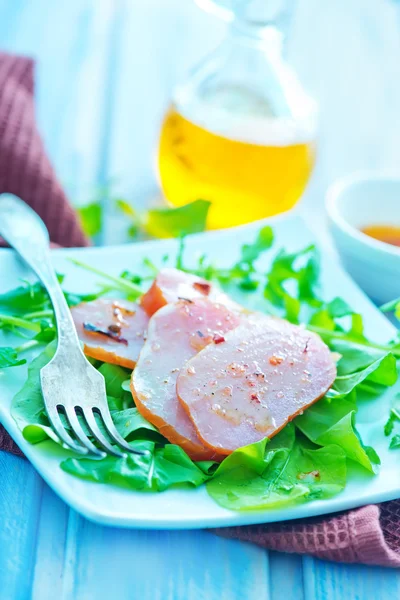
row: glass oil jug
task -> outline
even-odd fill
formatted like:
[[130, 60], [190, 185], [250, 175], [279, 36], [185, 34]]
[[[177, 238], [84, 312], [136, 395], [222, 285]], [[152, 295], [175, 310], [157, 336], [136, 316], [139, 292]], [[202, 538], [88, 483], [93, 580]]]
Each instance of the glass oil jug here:
[[[284, 22], [288, 14], [284, 0], [224, 0], [230, 7], [225, 12], [232, 17], [227, 36], [219, 47], [193, 70], [185, 81], [176, 87], [173, 99], [162, 125], [159, 145], [158, 162], [161, 185], [166, 198], [172, 205], [181, 206], [197, 199], [209, 200], [211, 204], [207, 224], [210, 229], [234, 226], [286, 211], [296, 204], [303, 192], [314, 166], [317, 116], [316, 103], [304, 90], [295, 74], [285, 61], [282, 54]], [[203, 4], [211, 0], [197, 0]]]

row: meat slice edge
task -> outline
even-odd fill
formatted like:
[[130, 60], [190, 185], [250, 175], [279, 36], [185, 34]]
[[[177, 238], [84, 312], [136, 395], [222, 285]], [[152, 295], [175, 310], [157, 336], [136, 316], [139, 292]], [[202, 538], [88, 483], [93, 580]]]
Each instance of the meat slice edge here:
[[336, 367], [329, 349], [317, 335], [280, 319], [257, 316], [242, 317], [242, 324], [226, 335], [224, 343], [207, 347], [186, 363], [177, 380], [177, 392], [179, 400], [190, 418], [202, 442], [212, 450], [226, 455], [241, 447], [275, 435], [294, 417], [323, 396], [331, 386], [336, 376]]
[[136, 363], [145, 340], [149, 318], [141, 306], [130, 301], [101, 298], [90, 302], [80, 304], [71, 308], [71, 312], [79, 338], [84, 346], [84, 353], [88, 356], [109, 363], [133, 369]]
[[199, 439], [192, 423], [178, 400], [176, 392], [176, 381], [180, 371], [188, 360], [208, 344], [220, 344], [226, 333], [238, 325], [241, 318], [223, 305], [216, 304], [205, 298], [198, 298], [192, 301], [182, 300], [174, 304], [169, 304], [162, 308], [150, 319], [147, 340], [142, 350], [131, 380], [131, 390], [138, 410], [145, 418], [158, 427], [161, 433], [171, 442], [179, 445], [195, 460], [219, 459], [216, 453], [205, 446]]

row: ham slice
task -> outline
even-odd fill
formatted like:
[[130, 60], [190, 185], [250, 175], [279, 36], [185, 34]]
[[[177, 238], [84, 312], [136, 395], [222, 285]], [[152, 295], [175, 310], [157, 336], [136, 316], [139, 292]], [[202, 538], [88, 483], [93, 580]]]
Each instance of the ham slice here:
[[136, 304], [125, 300], [116, 300], [104, 298], [86, 303], [82, 303], [70, 309], [72, 314], [79, 338], [84, 343], [84, 351], [86, 355], [104, 362], [116, 364], [133, 369], [137, 361], [146, 336], [149, 319], [143, 308]]
[[131, 389], [138, 410], [146, 419], [159, 428], [160, 432], [171, 442], [180, 445], [193, 460], [209, 460], [218, 458], [215, 452], [205, 447], [199, 439], [192, 423], [179, 402], [176, 393], [176, 381], [180, 371], [188, 360], [208, 344], [217, 345], [224, 339], [224, 335], [239, 324], [239, 316], [223, 305], [214, 303], [206, 298], [198, 298], [192, 301], [182, 300], [161, 308], [149, 321], [147, 340], [142, 350], [131, 380]]
[[223, 343], [206, 347], [186, 363], [177, 380], [177, 391], [180, 402], [190, 417], [202, 442], [212, 450], [226, 456], [238, 448], [258, 441], [266, 437], [272, 437], [307, 407], [322, 397], [331, 386], [336, 376], [336, 367], [328, 348], [317, 335], [283, 320], [261, 316], [249, 316], [239, 327], [227, 334]]
[[174, 268], [165, 268], [160, 271], [149, 289], [141, 298], [141, 305], [150, 317], [159, 309], [167, 304], [176, 302], [181, 298], [191, 300], [198, 298], [206, 297], [214, 301], [234, 307], [238, 306], [231, 300], [213, 284], [206, 280], [196, 276], [179, 270]]

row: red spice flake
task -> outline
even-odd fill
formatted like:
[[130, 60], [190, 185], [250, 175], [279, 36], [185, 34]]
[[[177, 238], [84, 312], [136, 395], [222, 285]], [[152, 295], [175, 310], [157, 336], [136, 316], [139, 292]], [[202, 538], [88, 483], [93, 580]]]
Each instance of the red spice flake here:
[[257, 393], [252, 393], [251, 396], [251, 400], [257, 403], [260, 403], [261, 402]]
[[211, 290], [211, 286], [209, 283], [203, 282], [196, 282], [194, 283], [193, 284], [193, 288], [201, 293], [202, 295], [207, 296], [209, 295]]
[[272, 366], [276, 366], [281, 364], [283, 362], [283, 358], [278, 356], [277, 356], [274, 355], [269, 358], [269, 362]]
[[213, 340], [215, 344], [219, 344], [225, 341], [225, 339], [222, 335], [218, 334], [214, 334], [213, 339]]

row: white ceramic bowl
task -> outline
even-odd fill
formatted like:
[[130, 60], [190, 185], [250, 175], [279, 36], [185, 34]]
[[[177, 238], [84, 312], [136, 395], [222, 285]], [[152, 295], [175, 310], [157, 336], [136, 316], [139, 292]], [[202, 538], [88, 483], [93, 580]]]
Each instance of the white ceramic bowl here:
[[371, 225], [387, 225], [400, 226], [400, 177], [367, 172], [353, 174], [337, 182], [328, 190], [326, 204], [330, 229], [341, 259], [347, 271], [366, 293], [378, 304], [382, 304], [400, 296], [400, 248], [374, 239], [361, 232], [361, 228]]

